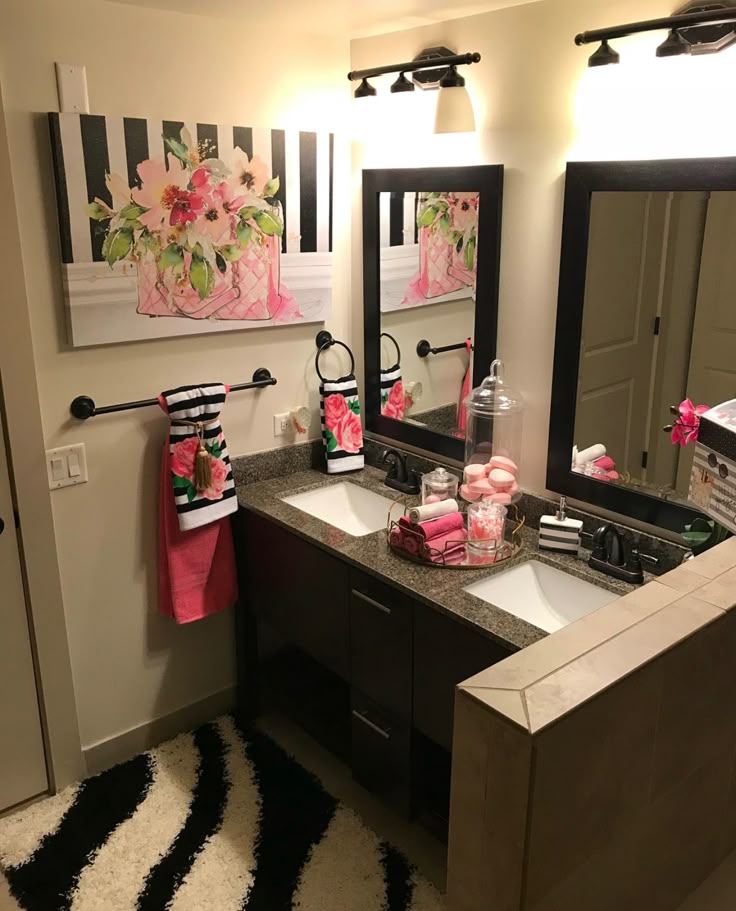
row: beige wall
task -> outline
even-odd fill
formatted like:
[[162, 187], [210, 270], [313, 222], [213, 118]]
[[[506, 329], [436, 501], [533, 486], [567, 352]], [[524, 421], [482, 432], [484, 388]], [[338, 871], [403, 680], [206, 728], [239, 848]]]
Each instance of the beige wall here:
[[[154, 409], [101, 417], [81, 426], [68, 418], [69, 401], [84, 392], [102, 403], [148, 397], [167, 387], [200, 379], [247, 380], [255, 366], [268, 366], [280, 382], [276, 388], [232, 395], [224, 424], [233, 454], [274, 446], [271, 415], [308, 400], [316, 408], [316, 389], [312, 374], [314, 326], [240, 332], [76, 350], [66, 345], [53, 186], [45, 112], [58, 109], [53, 61], [85, 64], [92, 112], [323, 129], [339, 127], [346, 95], [347, 41], [314, 38], [290, 32], [289, 23], [262, 5], [238, 22], [179, 15], [94, 0], [59, 3], [52, 0], [11, 0], [3, 6], [3, 26], [0, 32], [0, 64], [46, 447], [85, 442], [91, 481], [87, 485], [53, 492], [53, 514], [82, 743], [87, 747], [233, 685], [234, 676], [231, 612], [180, 629], [156, 611], [156, 522], [159, 455], [167, 424]], [[342, 336], [349, 332], [347, 269], [341, 266], [347, 252], [347, 150], [338, 146], [335, 235], [338, 240], [331, 331]], [[13, 446], [23, 446], [18, 433]]]
[[[498, 352], [506, 362], [508, 380], [523, 390], [528, 405], [522, 461], [522, 482], [529, 489], [544, 491], [560, 241], [564, 169], [567, 160], [733, 155], [736, 127], [716, 112], [728, 104], [727, 91], [733, 80], [735, 63], [733, 52], [706, 59], [655, 60], [654, 48], [663, 37], [660, 33], [616, 42], [622, 60], [619, 66], [589, 70], [585, 64], [593, 48], [577, 48], [572, 41], [576, 32], [672, 13], [672, 4], [663, 0], [543, 0], [537, 3], [383, 36], [352, 41], [352, 67], [357, 68], [410, 59], [424, 47], [443, 44], [458, 52], [479, 51], [482, 63], [463, 69], [476, 110], [476, 133], [435, 136], [419, 129], [431, 119], [429, 99], [388, 94], [389, 77], [377, 84], [382, 90], [362, 156], [354, 155], [354, 167], [404, 167], [503, 163], [505, 167]], [[360, 262], [356, 256], [353, 267], [355, 297], [359, 293]], [[359, 250], [356, 217], [353, 250]], [[356, 112], [363, 100], [352, 102]]]

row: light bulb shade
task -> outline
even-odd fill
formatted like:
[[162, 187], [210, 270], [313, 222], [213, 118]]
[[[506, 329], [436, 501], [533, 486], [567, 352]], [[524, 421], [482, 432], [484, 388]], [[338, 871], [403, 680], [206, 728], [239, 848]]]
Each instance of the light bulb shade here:
[[599, 48], [589, 57], [588, 66], [594, 67], [620, 63], [620, 56], [609, 44], [607, 40], [604, 40]]
[[354, 93], [354, 98], [363, 98], [376, 96], [377, 92], [375, 88], [369, 84], [366, 78], [363, 78], [360, 84], [356, 89]]
[[439, 91], [435, 116], [435, 133], [471, 132], [475, 130], [475, 119], [471, 100], [464, 85], [452, 87], [442, 87]]
[[656, 57], [663, 58], [677, 56], [690, 53], [691, 49], [690, 45], [676, 29], [672, 29], [665, 40], [656, 48]]
[[399, 77], [395, 81], [390, 88], [391, 93], [413, 92], [415, 88], [414, 84], [407, 79], [404, 73], [400, 73]]

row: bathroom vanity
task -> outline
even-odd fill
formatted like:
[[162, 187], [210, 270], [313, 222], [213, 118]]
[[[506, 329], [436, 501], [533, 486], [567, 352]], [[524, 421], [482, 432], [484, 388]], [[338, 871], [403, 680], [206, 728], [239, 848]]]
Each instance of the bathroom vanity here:
[[383, 485], [384, 473], [372, 468], [345, 476], [330, 477], [312, 470], [238, 488], [237, 544], [243, 596], [238, 611], [239, 675], [239, 707], [251, 717], [273, 704], [290, 715], [322, 743], [349, 762], [355, 778], [405, 814], [417, 816], [439, 833], [446, 831], [449, 806], [450, 759], [456, 685], [547, 635], [544, 629], [489, 602], [497, 595], [465, 592], [517, 567], [564, 570], [560, 577], [610, 601], [632, 588], [591, 572], [585, 563], [568, 555], [539, 553], [534, 530], [525, 530], [522, 553], [498, 566], [469, 571], [445, 569], [408, 562], [387, 549], [385, 526], [394, 493]]

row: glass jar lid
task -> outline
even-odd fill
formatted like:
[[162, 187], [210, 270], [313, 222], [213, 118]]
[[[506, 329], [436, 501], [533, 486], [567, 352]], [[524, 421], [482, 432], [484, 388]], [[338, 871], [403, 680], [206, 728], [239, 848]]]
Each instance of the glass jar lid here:
[[465, 407], [475, 415], [490, 416], [505, 415], [522, 411], [524, 406], [523, 397], [504, 380], [504, 364], [499, 358], [492, 362], [490, 375], [484, 379], [480, 386], [473, 389], [464, 402]]
[[457, 484], [457, 478], [449, 472], [444, 467], [438, 466], [431, 472], [427, 473], [422, 476], [423, 481], [434, 489], [441, 490], [447, 490], [453, 487]]

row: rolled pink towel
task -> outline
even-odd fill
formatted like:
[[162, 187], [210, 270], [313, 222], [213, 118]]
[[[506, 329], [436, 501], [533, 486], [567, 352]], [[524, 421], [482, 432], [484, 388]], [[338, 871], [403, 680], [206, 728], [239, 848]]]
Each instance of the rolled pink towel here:
[[399, 520], [399, 524], [406, 534], [412, 534], [429, 541], [447, 534], [464, 528], [464, 518], [461, 513], [457, 512], [435, 519], [419, 523], [411, 523], [405, 516]]
[[423, 550], [424, 555], [430, 557], [432, 552], [447, 553], [467, 540], [467, 532], [462, 528], [461, 530], [456, 530], [429, 540], [425, 544]]
[[614, 470], [616, 466], [614, 460], [610, 456], [606, 455], [594, 461], [594, 465], [604, 471], [610, 471]]
[[460, 542], [458, 545], [449, 547], [441, 552], [434, 550], [427, 554], [427, 559], [434, 563], [446, 565], [456, 565], [465, 561], [466, 553], [466, 545]]

